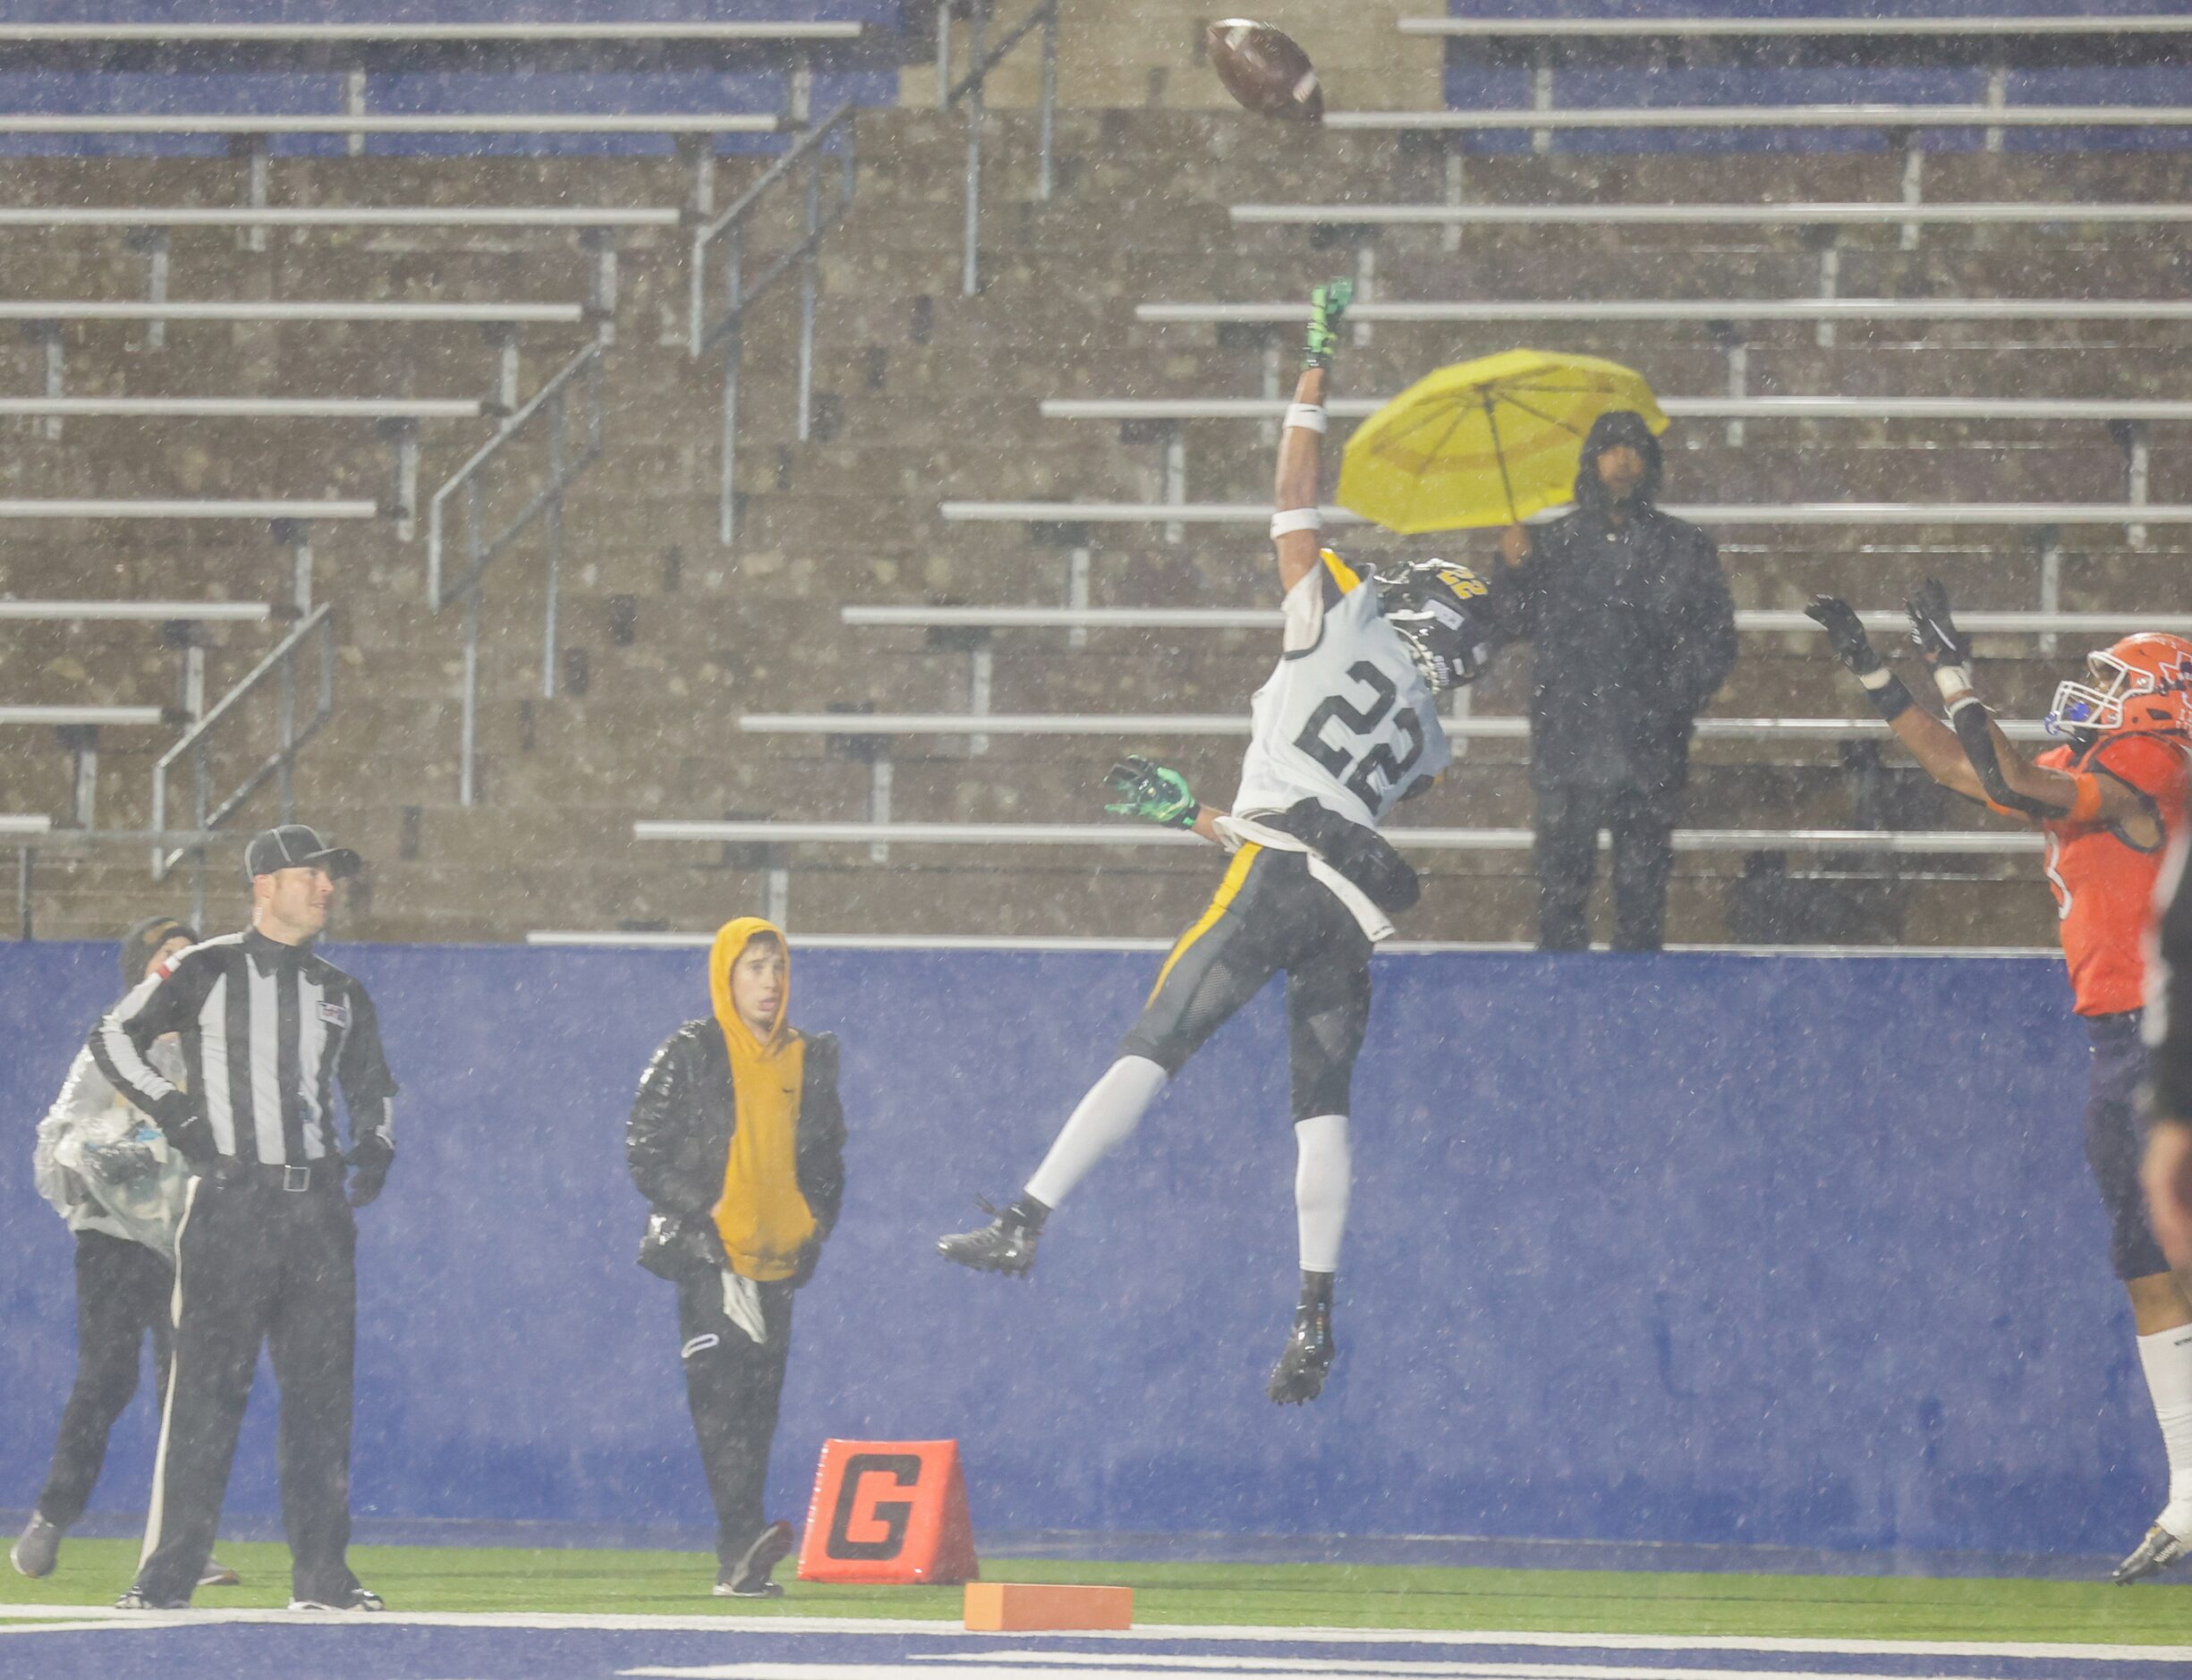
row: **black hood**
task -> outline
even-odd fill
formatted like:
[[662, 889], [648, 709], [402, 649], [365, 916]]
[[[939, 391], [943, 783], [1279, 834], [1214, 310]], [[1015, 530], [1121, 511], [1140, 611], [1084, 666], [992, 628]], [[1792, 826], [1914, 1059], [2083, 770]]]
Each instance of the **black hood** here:
[[1613, 447], [1627, 445], [1635, 448], [1644, 461], [1645, 473], [1635, 499], [1641, 505], [1656, 504], [1661, 486], [1663, 465], [1661, 445], [1642, 415], [1631, 411], [1611, 411], [1598, 417], [1583, 444], [1574, 489], [1576, 502], [1583, 507], [1602, 508], [1607, 505], [1607, 494], [1595, 469], [1599, 456]]
[[144, 980], [146, 967], [153, 954], [172, 938], [181, 936], [195, 945], [200, 936], [184, 922], [168, 916], [152, 916], [134, 923], [123, 933], [120, 946], [120, 961], [125, 992], [133, 989]]

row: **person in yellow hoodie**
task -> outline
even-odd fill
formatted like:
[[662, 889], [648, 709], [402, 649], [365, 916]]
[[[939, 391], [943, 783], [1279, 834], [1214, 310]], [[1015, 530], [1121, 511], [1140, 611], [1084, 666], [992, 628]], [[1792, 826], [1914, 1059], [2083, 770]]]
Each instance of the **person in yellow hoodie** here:
[[809, 1280], [843, 1201], [845, 1125], [837, 1090], [837, 1039], [831, 1034], [803, 1035], [788, 1024], [789, 957], [783, 932], [762, 918], [732, 920], [717, 933], [708, 964], [712, 1014], [684, 1024], [660, 1046], [641, 1078], [626, 1131], [627, 1160], [634, 1183], [652, 1208], [639, 1263], [675, 1283], [687, 1396], [718, 1523], [717, 1597], [781, 1597], [769, 1573], [794, 1548], [792, 1524], [765, 1519], [763, 1491], [789, 1350], [794, 1292]]

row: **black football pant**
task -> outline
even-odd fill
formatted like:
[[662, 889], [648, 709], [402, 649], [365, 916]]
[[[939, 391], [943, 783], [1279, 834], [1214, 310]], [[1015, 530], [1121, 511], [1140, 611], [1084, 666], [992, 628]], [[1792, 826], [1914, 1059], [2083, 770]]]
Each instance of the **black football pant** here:
[[721, 1570], [729, 1571], [766, 1526], [763, 1495], [791, 1341], [794, 1290], [788, 1283], [759, 1284], [766, 1341], [759, 1347], [723, 1312], [720, 1274], [711, 1273], [679, 1284], [678, 1314], [687, 1396], [718, 1523], [718, 1553]]
[[1679, 805], [1679, 793], [1663, 789], [1570, 787], [1542, 789], [1537, 793], [1534, 828], [1534, 861], [1539, 890], [1539, 946], [1549, 951], [1585, 950], [1589, 946], [1588, 905], [1596, 869], [1599, 832], [1604, 828], [1611, 839], [1616, 950], [1658, 950], [1662, 943], [1665, 907], [1672, 864], [1671, 837]]
[[314, 1167], [311, 1189], [282, 1189], [282, 1168], [245, 1166], [237, 1183], [193, 1179], [179, 1239], [174, 1360], [137, 1586], [157, 1605], [187, 1601], [210, 1554], [260, 1346], [267, 1345], [281, 1396], [277, 1452], [284, 1525], [293, 1554], [293, 1592], [296, 1598], [339, 1604], [358, 1583], [347, 1566], [355, 1294], [355, 1223], [342, 1193], [340, 1168]]
[[1245, 844], [1236, 853], [1210, 906], [1173, 947], [1140, 1019], [1121, 1044], [1122, 1054], [1152, 1060], [1174, 1075], [1210, 1037], [1282, 970], [1286, 975], [1293, 1120], [1350, 1113], [1352, 1072], [1365, 1036], [1371, 1005], [1370, 940], [1341, 901], [1310, 873], [1305, 854]]
[[174, 1272], [162, 1256], [142, 1243], [92, 1231], [76, 1233], [74, 1263], [78, 1349], [75, 1378], [64, 1412], [48, 1475], [36, 1508], [46, 1520], [65, 1530], [80, 1519], [100, 1473], [112, 1427], [135, 1394], [140, 1378], [141, 1347], [149, 1329], [153, 1338], [157, 1393], [164, 1393], [168, 1368]]

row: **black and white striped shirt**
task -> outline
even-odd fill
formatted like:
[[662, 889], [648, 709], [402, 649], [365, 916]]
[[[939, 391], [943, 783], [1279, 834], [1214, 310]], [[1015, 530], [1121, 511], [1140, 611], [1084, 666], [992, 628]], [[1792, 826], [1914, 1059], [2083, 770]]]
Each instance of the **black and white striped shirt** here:
[[331, 1099], [338, 1079], [348, 1107], [353, 1142], [373, 1133], [392, 1146], [394, 1082], [386, 1065], [374, 1008], [362, 985], [306, 946], [292, 946], [251, 930], [203, 942], [175, 955], [132, 991], [93, 1029], [89, 1042], [94, 1059], [118, 1091], [174, 1133], [177, 1088], [148, 1062], [145, 1050], [162, 1034], [178, 1033], [187, 1070], [188, 1107], [202, 1114], [217, 1152], [246, 1162], [298, 1167], [341, 1155]]

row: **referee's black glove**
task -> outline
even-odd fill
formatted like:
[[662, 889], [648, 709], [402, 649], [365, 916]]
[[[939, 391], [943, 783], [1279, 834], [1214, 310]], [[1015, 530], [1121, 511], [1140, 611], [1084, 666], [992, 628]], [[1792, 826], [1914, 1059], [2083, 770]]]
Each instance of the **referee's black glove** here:
[[190, 1167], [202, 1174], [219, 1154], [209, 1124], [191, 1095], [177, 1088], [162, 1096], [155, 1105], [153, 1117], [166, 1139]]
[[370, 1204], [381, 1192], [395, 1152], [387, 1139], [375, 1131], [361, 1137], [344, 1158], [351, 1169], [347, 1192], [348, 1203], [355, 1209]]

